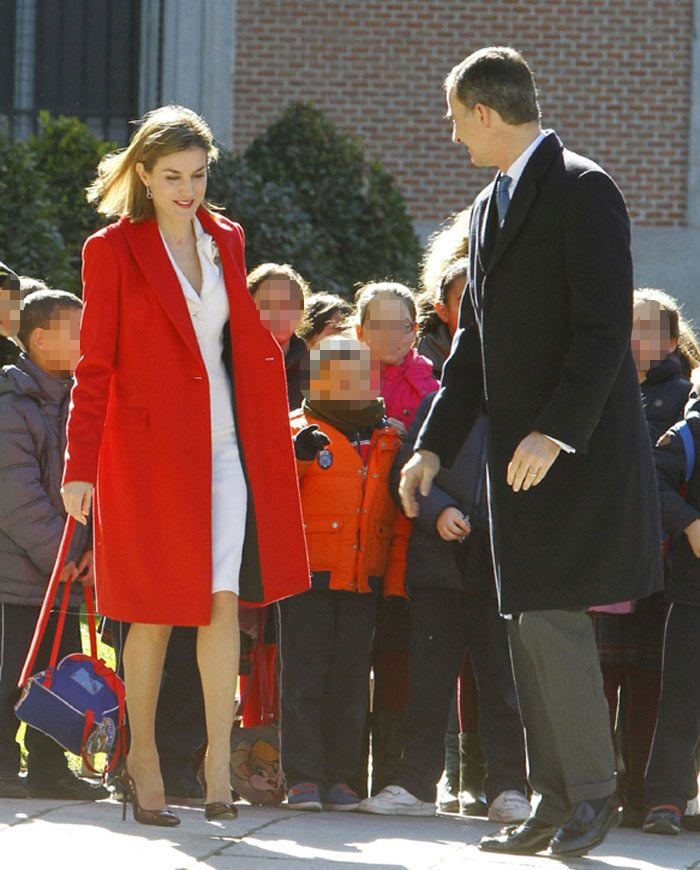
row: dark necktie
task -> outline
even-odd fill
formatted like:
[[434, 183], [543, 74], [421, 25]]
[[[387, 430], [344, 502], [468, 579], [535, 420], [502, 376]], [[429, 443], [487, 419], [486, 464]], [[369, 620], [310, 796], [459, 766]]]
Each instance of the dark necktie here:
[[510, 204], [509, 187], [512, 181], [511, 177], [507, 175], [501, 175], [497, 181], [496, 194], [496, 201], [499, 220], [499, 228], [503, 226], [508, 208]]

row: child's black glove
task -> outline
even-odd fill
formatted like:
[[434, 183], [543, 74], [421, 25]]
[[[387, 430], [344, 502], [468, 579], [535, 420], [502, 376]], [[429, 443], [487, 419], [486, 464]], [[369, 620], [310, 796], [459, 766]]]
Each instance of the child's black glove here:
[[320, 451], [330, 444], [330, 439], [314, 424], [305, 427], [299, 431], [293, 440], [295, 456], [298, 460], [305, 461], [312, 461]]

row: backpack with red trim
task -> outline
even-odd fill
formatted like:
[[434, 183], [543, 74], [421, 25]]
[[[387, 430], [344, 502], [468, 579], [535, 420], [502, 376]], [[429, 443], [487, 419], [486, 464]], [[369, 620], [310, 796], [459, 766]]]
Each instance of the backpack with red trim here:
[[66, 583], [62, 596], [55, 636], [48, 667], [35, 675], [29, 676], [45, 631], [74, 528], [74, 520], [69, 518], [27, 658], [20, 677], [21, 696], [15, 707], [18, 718], [50, 737], [67, 750], [81, 757], [88, 768], [95, 773], [91, 760], [95, 753], [107, 753], [109, 760], [103, 775], [114, 769], [125, 748], [125, 694], [123, 682], [98, 656], [92, 589], [84, 587], [90, 643], [90, 656], [77, 652], [67, 656], [57, 663], [59, 645], [65, 622], [71, 583]]

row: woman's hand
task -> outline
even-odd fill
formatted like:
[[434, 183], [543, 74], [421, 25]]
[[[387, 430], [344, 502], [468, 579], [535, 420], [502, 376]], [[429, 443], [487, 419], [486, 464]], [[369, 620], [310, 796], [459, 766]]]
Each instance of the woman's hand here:
[[462, 512], [453, 507], [448, 507], [443, 510], [437, 520], [436, 524], [436, 528], [441, 538], [446, 541], [460, 541], [471, 534], [471, 527], [467, 518], [463, 516]]
[[94, 487], [91, 483], [76, 481], [72, 481], [66, 483], [61, 489], [61, 493], [66, 513], [85, 526], [90, 513]]

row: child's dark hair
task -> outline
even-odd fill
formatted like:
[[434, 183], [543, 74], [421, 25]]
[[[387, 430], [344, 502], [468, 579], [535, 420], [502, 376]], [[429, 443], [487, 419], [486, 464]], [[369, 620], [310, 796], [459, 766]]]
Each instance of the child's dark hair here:
[[43, 280], [35, 277], [28, 276], [19, 276], [21, 298], [23, 299], [32, 293], [42, 291], [46, 291], [50, 289]]
[[383, 295], [392, 296], [406, 303], [409, 309], [412, 321], [416, 320], [417, 312], [416, 299], [413, 291], [408, 287], [398, 282], [386, 281], [371, 282], [360, 287], [355, 293], [356, 316], [356, 323], [361, 326], [364, 321], [369, 304], [378, 296]]
[[305, 299], [311, 294], [311, 290], [308, 284], [302, 276], [289, 264], [279, 264], [270, 262], [261, 264], [256, 267], [248, 274], [247, 282], [248, 290], [254, 298], [264, 280], [279, 278], [285, 278], [298, 286], [301, 294], [300, 301], [300, 307], [303, 311], [305, 304]]
[[20, 328], [18, 332], [18, 337], [26, 349], [32, 333], [38, 328], [49, 329], [51, 319], [56, 310], [82, 309], [83, 304], [80, 298], [68, 292], [59, 290], [38, 290], [28, 295], [24, 299], [20, 316]]
[[353, 307], [348, 301], [337, 295], [324, 292], [318, 292], [308, 297], [306, 302], [304, 318], [297, 331], [297, 335], [304, 340], [309, 341], [322, 332], [336, 317], [341, 321], [347, 320], [353, 313]]
[[443, 323], [435, 310], [435, 304], [439, 302], [445, 305], [452, 285], [459, 279], [466, 279], [468, 272], [468, 259], [463, 257], [447, 265], [440, 279], [436, 289], [425, 289], [418, 298], [419, 315], [418, 316], [419, 330], [418, 334], [419, 338], [436, 331]]
[[680, 359], [684, 376], [689, 377], [691, 371], [700, 366], [700, 348], [691, 322], [684, 317], [677, 301], [667, 292], [661, 289], [644, 287], [634, 291], [634, 305], [645, 302], [654, 302], [659, 305], [662, 321], [669, 329], [669, 335], [678, 342], [676, 353]]

